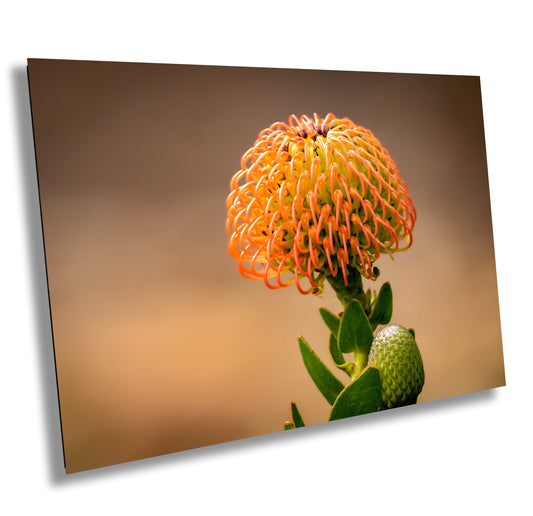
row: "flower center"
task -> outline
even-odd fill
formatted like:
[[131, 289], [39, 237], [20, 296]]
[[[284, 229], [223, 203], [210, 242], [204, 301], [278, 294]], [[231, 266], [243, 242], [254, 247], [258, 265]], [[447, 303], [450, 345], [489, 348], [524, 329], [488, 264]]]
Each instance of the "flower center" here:
[[300, 137], [304, 139], [311, 138], [312, 140], [316, 140], [317, 135], [326, 136], [330, 128], [328, 124], [320, 124], [316, 125], [312, 122], [308, 122], [310, 123], [298, 127], [297, 134]]

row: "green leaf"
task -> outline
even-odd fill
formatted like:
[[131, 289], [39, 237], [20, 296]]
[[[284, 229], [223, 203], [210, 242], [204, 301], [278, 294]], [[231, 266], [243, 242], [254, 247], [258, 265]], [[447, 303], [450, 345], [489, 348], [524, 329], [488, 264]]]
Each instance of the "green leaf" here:
[[361, 305], [358, 301], [354, 300], [348, 304], [341, 320], [339, 329], [338, 342], [341, 353], [347, 353], [354, 352], [357, 348], [365, 353], [369, 352], [373, 339], [373, 331], [366, 315]]
[[305, 425], [297, 407], [294, 401], [291, 401], [291, 414], [292, 420], [296, 428], [304, 427]]
[[337, 337], [339, 329], [340, 322], [340, 318], [325, 308], [319, 308], [320, 315], [328, 328], [333, 335]]
[[386, 281], [382, 286], [369, 319], [372, 328], [375, 329], [380, 324], [385, 325], [389, 323], [392, 317], [393, 307], [393, 302], [392, 291], [390, 283]]
[[374, 367], [368, 366], [358, 377], [341, 392], [334, 404], [330, 414], [329, 421], [341, 419], [369, 413], [377, 411], [382, 402], [381, 393], [380, 375], [378, 369]]
[[329, 350], [332, 358], [334, 362], [337, 366], [341, 365], [345, 363], [344, 357], [340, 351], [337, 338], [334, 334], [331, 333], [329, 339]]
[[307, 343], [303, 337], [299, 336], [298, 338], [300, 350], [303, 358], [304, 364], [313, 381], [319, 390], [329, 403], [333, 405], [339, 393], [344, 389], [344, 385], [327, 367], [314, 352]]
[[346, 362], [342, 354], [339, 349], [338, 344], [337, 338], [332, 334], [330, 334], [329, 341], [329, 350], [336, 367], [344, 371], [347, 375], [351, 377], [353, 372], [354, 366], [354, 362]]
[[290, 422], [292, 421], [288, 421], [284, 423], [284, 430], [288, 430], [296, 428], [295, 427], [294, 423]]

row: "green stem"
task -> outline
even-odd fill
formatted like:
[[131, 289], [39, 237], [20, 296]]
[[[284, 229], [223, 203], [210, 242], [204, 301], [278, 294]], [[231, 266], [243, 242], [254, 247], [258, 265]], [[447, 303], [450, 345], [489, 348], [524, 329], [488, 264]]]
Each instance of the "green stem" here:
[[334, 277], [328, 275], [327, 280], [335, 292], [345, 309], [352, 300], [358, 300], [366, 313], [370, 315], [370, 309], [369, 302], [363, 288], [361, 273], [355, 268], [347, 265], [347, 275], [348, 285], [345, 285], [343, 276], [340, 272]]
[[368, 353], [365, 351], [360, 349], [356, 349], [354, 356], [354, 367], [352, 371], [351, 378], [353, 381], [357, 377], [368, 364]]
[[[355, 267], [347, 266], [347, 275], [348, 285], [345, 285], [343, 274], [337, 274], [337, 276], [328, 276], [328, 281], [345, 309], [351, 301], [356, 300], [360, 303], [368, 318], [372, 310], [371, 302], [369, 298], [365, 293], [362, 282], [362, 277], [359, 271]], [[368, 352], [364, 350], [357, 348], [354, 353], [353, 367], [349, 373], [352, 380], [358, 377], [363, 370], [367, 366], [368, 360]]]

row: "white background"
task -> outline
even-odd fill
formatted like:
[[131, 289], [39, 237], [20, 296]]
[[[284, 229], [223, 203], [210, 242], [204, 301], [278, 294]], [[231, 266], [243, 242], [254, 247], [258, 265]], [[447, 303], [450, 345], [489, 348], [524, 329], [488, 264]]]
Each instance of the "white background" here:
[[[531, 18], [526, 2], [378, 2], [258, 2], [129, 2], [21, 2], [4, 5], [0, 47], [2, 66], [1, 96], [0, 215], [2, 240], [1, 333], [0, 513], [12, 515], [23, 514], [364, 514], [524, 514], [531, 510], [531, 371], [533, 339], [531, 332], [531, 193], [532, 183]], [[65, 477], [63, 470], [32, 142], [24, 69], [27, 57], [147, 62], [206, 64], [479, 75], [481, 79], [507, 383], [507, 387], [360, 418], [81, 473]]]

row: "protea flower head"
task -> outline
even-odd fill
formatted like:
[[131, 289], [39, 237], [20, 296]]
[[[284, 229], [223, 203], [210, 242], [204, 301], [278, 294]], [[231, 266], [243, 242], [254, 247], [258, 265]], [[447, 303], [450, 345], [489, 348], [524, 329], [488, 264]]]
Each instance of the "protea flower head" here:
[[280, 288], [294, 283], [302, 294], [321, 292], [325, 278], [339, 275], [347, 286], [351, 267], [367, 278], [375, 279], [377, 272], [372, 263], [383, 253], [391, 254], [410, 247], [416, 215], [408, 190], [388, 152], [369, 130], [355, 124], [349, 118], [337, 118], [330, 112], [323, 120], [315, 112], [314, 117], [291, 115], [287, 123], [278, 122], [261, 131], [254, 145], [242, 157], [240, 171], [235, 174], [230, 183], [231, 192], [227, 199], [227, 229], [230, 234], [229, 253], [238, 260], [239, 271], [247, 278], [262, 278], [268, 288]]

